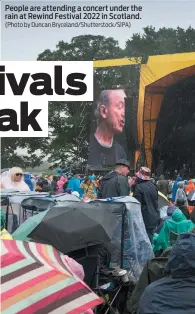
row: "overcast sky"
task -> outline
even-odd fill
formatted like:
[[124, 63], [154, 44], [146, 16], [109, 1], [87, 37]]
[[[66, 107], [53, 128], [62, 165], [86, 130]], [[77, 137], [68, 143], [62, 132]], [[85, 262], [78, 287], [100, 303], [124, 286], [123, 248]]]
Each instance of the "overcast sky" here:
[[70, 41], [72, 37], [84, 34], [111, 36], [118, 40], [121, 47], [125, 47], [125, 41], [131, 37], [133, 33], [142, 32], [143, 27], [151, 25], [158, 29], [161, 27], [170, 27], [175, 28], [179, 26], [186, 29], [190, 26], [195, 27], [195, 20], [194, 16], [195, 8], [195, 1], [136, 1], [133, 2], [117, 1], [98, 2], [99, 5], [103, 5], [107, 4], [112, 5], [130, 5], [135, 4], [143, 6], [142, 19], [140, 20], [132, 20], [132, 26], [130, 29], [126, 27], [122, 28], [64, 28], [60, 29], [54, 28], [5, 28], [5, 23], [4, 18], [5, 12], [4, 10], [5, 4], [14, 5], [20, 5], [24, 4], [33, 5], [47, 5], [45, 4], [60, 5], [66, 4], [69, 5], [93, 5], [97, 2], [95, 1], [60, 2], [56, 1], [51, 2], [45, 1], [38, 2], [34, 1], [11, 1], [3, 1], [2, 4], [2, 52], [2, 60], [18, 60], [22, 61], [29, 60], [36, 60], [37, 56], [46, 49], [54, 50], [59, 40]]

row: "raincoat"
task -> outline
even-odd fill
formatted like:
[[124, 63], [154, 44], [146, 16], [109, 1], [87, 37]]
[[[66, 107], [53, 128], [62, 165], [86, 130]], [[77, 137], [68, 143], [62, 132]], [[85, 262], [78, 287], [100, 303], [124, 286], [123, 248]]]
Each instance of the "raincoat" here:
[[98, 198], [107, 198], [111, 197], [128, 196], [130, 192], [130, 186], [129, 186], [127, 177], [119, 174], [117, 171], [112, 171], [105, 175], [101, 181], [100, 188], [98, 194]]
[[195, 186], [192, 180], [189, 180], [188, 184], [185, 188], [186, 194], [188, 195], [191, 191], [195, 190]]
[[180, 177], [179, 176], [173, 186], [172, 193], [172, 202], [175, 202], [176, 195], [178, 187], [178, 183], [181, 182], [182, 182], [182, 178]]
[[62, 177], [61, 175], [60, 180], [57, 181], [58, 190], [56, 191], [59, 193], [63, 193], [63, 186], [66, 181], [67, 181], [67, 177], [66, 179], [63, 175]]
[[84, 190], [84, 197], [86, 197], [90, 199], [94, 199], [96, 198], [96, 194], [94, 193], [94, 189], [95, 187], [92, 181], [90, 184], [81, 183], [80, 188]]
[[158, 251], [163, 250], [171, 246], [170, 239], [170, 233], [171, 231], [175, 233], [180, 234], [185, 232], [189, 232], [193, 229], [195, 228], [195, 224], [190, 220], [187, 220], [184, 214], [177, 208], [174, 212], [171, 220], [165, 220], [162, 228], [159, 234], [160, 235], [155, 234], [153, 240], [153, 247], [154, 251]]
[[80, 180], [78, 178], [74, 177], [73, 177], [69, 180], [68, 184], [67, 189], [70, 189], [73, 193], [73, 191], [77, 191], [81, 197], [82, 193], [83, 195], [82, 189], [80, 187]]
[[157, 189], [151, 181], [145, 181], [138, 178], [137, 177], [136, 182], [135, 191], [133, 196], [141, 203], [141, 207], [143, 219], [146, 227], [146, 229], [152, 229], [156, 228], [157, 225], [160, 218], [160, 215], [158, 209], [158, 193]]
[[0, 184], [1, 188], [7, 189], [11, 189], [17, 191], [28, 191], [30, 190], [29, 186], [25, 183], [23, 178], [18, 182], [16, 182], [12, 181], [12, 176], [11, 171], [6, 171], [6, 172], [0, 175]]
[[27, 173], [25, 174], [24, 175], [24, 181], [28, 186], [31, 191], [33, 191], [33, 184], [31, 180], [31, 175]]
[[183, 189], [183, 188], [178, 187], [176, 194], [175, 201], [177, 205], [177, 200], [181, 200], [183, 201], [185, 206], [188, 207], [188, 203], [186, 195]]
[[166, 267], [165, 270], [167, 276], [150, 284], [145, 290], [141, 298], [139, 305], [139, 314], [195, 314], [195, 242], [195, 234], [191, 233], [185, 233], [180, 235], [178, 240], [176, 244], [173, 248]]
[[166, 180], [165, 179], [163, 175], [161, 175], [158, 182], [157, 183], [157, 187], [159, 191], [167, 197], [168, 193], [168, 181]]

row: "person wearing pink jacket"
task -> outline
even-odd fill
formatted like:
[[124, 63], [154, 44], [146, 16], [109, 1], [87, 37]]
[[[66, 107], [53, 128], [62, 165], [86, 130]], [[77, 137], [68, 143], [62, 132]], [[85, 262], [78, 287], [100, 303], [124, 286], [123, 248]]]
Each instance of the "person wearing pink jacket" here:
[[63, 176], [61, 176], [59, 180], [57, 182], [58, 189], [57, 192], [59, 193], [63, 193], [64, 192], [63, 187], [66, 182], [67, 182], [67, 178]]

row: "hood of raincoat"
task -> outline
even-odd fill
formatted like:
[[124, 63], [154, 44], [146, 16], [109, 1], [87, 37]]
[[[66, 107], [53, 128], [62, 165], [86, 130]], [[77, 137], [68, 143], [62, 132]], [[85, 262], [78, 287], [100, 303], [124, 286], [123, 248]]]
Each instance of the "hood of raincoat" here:
[[27, 173], [24, 174], [24, 179], [29, 179], [30, 181], [31, 177], [31, 174]]
[[182, 181], [182, 177], [178, 177], [176, 181], [177, 183]]
[[102, 181], [106, 181], [109, 180], [114, 177], [118, 176], [118, 173], [116, 171], [112, 171], [110, 172], [106, 175], [103, 177]]
[[180, 209], [177, 208], [177, 210], [176, 208], [172, 215], [172, 220], [174, 220], [176, 222], [180, 222], [187, 219], [186, 218], [185, 216]]
[[68, 179], [63, 176], [61, 176], [59, 181], [64, 182]]
[[169, 206], [168, 205], [167, 212], [167, 216], [172, 216], [176, 209], [177, 208], [173, 205]]
[[189, 180], [188, 182], [188, 186], [194, 186], [194, 184], [192, 180]]
[[179, 237], [176, 244], [173, 246], [171, 255], [170, 255], [166, 268], [165, 267], [165, 272], [172, 276], [172, 278], [183, 278], [195, 276], [195, 234], [191, 233], [184, 233], [180, 235], [179, 236]]

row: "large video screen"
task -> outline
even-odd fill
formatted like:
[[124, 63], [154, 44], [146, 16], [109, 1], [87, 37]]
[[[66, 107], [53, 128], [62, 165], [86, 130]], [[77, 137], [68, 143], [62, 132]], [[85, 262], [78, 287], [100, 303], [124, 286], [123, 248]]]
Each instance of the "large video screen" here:
[[88, 165], [98, 167], [112, 166], [116, 164], [120, 159], [128, 160], [127, 154], [127, 150], [125, 133], [126, 113], [126, 95], [125, 90], [120, 88], [121, 89], [111, 89], [101, 90], [94, 100], [94, 103], [92, 107], [92, 119], [90, 137], [89, 142], [89, 146]]

